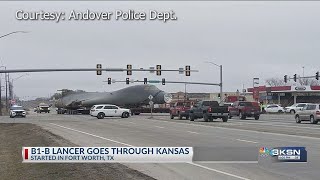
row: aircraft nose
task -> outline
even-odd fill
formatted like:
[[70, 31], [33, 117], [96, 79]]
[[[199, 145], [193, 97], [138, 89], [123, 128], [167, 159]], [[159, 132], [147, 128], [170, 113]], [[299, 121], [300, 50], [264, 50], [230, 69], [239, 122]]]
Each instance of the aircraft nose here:
[[163, 91], [158, 94], [157, 95], [155, 98], [155, 103], [158, 104], [170, 103], [172, 100], [172, 95], [169, 93], [163, 92]]

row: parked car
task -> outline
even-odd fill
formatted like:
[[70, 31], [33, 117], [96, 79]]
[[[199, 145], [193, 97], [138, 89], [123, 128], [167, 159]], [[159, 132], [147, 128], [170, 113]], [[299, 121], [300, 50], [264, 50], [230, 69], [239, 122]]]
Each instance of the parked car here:
[[220, 106], [218, 102], [216, 101], [201, 101], [196, 104], [190, 109], [190, 121], [194, 121], [194, 120], [199, 118], [203, 118], [205, 122], [211, 121], [214, 119], [220, 118], [224, 121], [222, 122], [227, 122], [229, 115], [228, 107], [226, 106]]
[[10, 118], [18, 117], [22, 117], [25, 118], [26, 116], [26, 112], [23, 108], [22, 106], [20, 106], [14, 105], [10, 107]]
[[288, 113], [294, 114], [298, 111], [301, 110], [303, 110], [301, 109], [307, 105], [307, 103], [297, 103], [295, 104], [294, 104], [290, 106], [284, 108], [285, 112]]
[[310, 123], [315, 124], [317, 124], [320, 120], [320, 104], [306, 104], [302, 110], [298, 111], [297, 112], [295, 116], [296, 122], [297, 123], [301, 123], [301, 121], [310, 121]]
[[229, 107], [230, 118], [232, 118], [234, 116], [239, 116], [241, 120], [242, 119], [246, 119], [246, 117], [254, 117], [256, 121], [257, 120], [259, 119], [261, 113], [259, 104], [258, 102], [240, 101], [235, 101], [231, 107]]
[[175, 118], [173, 117], [179, 117], [179, 119], [182, 119], [184, 117], [187, 119], [189, 119], [189, 114], [191, 106], [191, 103], [187, 101], [183, 101], [179, 102], [176, 102], [173, 107], [170, 108], [170, 118], [173, 119]]
[[267, 105], [265, 109], [266, 113], [283, 113], [284, 112], [284, 108], [279, 105], [275, 104], [270, 104], [272, 105]]
[[97, 119], [102, 119], [105, 117], [116, 117], [127, 118], [129, 117], [131, 112], [130, 111], [129, 109], [124, 109], [119, 107], [115, 105], [106, 104], [102, 104], [100, 105], [94, 105], [91, 109], [90, 111], [90, 115], [99, 118]]

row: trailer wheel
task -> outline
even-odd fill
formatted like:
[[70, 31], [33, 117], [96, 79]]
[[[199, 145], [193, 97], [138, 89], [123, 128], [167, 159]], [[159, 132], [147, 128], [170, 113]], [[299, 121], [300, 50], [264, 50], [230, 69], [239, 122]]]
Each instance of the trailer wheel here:
[[97, 116], [98, 119], [104, 119], [105, 115], [104, 113], [99, 113]]

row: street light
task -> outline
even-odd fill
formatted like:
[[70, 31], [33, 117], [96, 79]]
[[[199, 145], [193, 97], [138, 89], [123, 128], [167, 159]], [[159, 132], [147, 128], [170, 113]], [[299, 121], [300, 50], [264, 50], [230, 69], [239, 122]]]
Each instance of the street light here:
[[220, 89], [220, 104], [223, 100], [223, 90], [222, 75], [222, 65], [219, 65], [213, 62], [209, 61], [205, 61], [205, 63], [213, 64], [214, 65], [220, 68], [220, 85], [219, 83]]
[[9, 98], [12, 100], [14, 98], [13, 87], [13, 82], [23, 77], [28, 76], [30, 75], [27, 73], [24, 74], [18, 77], [11, 79], [11, 87], [9, 84], [9, 92], [11, 92], [12, 90], [12, 92]]
[[13, 31], [15, 32], [11, 32], [7, 34], [0, 36], [0, 38], [2, 38], [13, 34], [20, 33], [29, 33], [26, 31]]
[[[6, 110], [8, 109], [8, 105], [7, 92], [8, 89], [7, 86], [9, 79], [9, 73], [7, 77], [7, 73], [5, 73], [6, 89]], [[12, 32], [11, 32], [7, 34], [0, 36], [0, 39], [13, 34], [20, 33], [28, 33], [28, 31], [14, 31]], [[2, 115], [2, 99], [1, 94], [2, 96], [1, 91], [1, 75], [0, 77], [0, 115]], [[0, 68], [4, 67], [6, 70], [6, 67], [4, 66], [0, 66]]]

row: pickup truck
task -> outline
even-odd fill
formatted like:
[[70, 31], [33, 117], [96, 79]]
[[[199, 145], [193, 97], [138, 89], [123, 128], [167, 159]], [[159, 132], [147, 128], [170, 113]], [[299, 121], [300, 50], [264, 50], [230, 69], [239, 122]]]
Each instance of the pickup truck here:
[[179, 117], [179, 119], [182, 119], [184, 117], [187, 119], [189, 119], [189, 112], [191, 107], [191, 103], [190, 102], [186, 102], [182, 101], [183, 102], [176, 102], [173, 107], [170, 108], [170, 118], [173, 119], [175, 118], [173, 117]]
[[205, 122], [211, 121], [214, 119], [220, 118], [224, 121], [222, 122], [227, 122], [229, 115], [228, 107], [226, 106], [220, 106], [218, 102], [216, 101], [200, 101], [191, 108], [189, 114], [191, 122], [192, 121], [199, 118], [203, 118]]
[[257, 102], [241, 101], [235, 101], [231, 107], [229, 107], [230, 117], [231, 119], [232, 117], [233, 116], [239, 116], [241, 120], [242, 119], [246, 119], [246, 117], [254, 117], [256, 121], [257, 120], [259, 119], [261, 113], [259, 104]]

